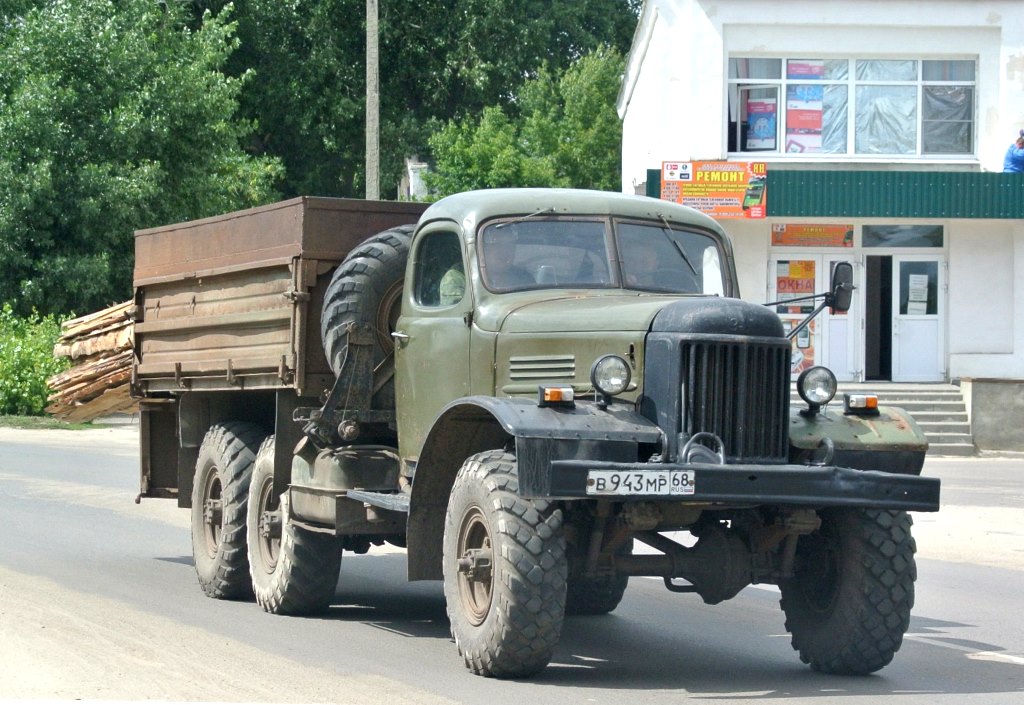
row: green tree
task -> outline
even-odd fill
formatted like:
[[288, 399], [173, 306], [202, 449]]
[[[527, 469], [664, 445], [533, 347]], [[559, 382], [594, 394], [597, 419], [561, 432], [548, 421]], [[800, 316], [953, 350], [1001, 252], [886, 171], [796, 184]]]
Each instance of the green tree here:
[[479, 119], [468, 118], [449, 122], [429, 139], [435, 159], [435, 171], [427, 175], [427, 182], [438, 196], [470, 189], [521, 186], [548, 186], [618, 190], [620, 182], [621, 125], [615, 107], [623, 65], [622, 55], [613, 49], [603, 48], [584, 56], [562, 73], [543, 68], [536, 77], [526, 81], [517, 93], [513, 107], [489, 106]]
[[[587, 52], [607, 44], [623, 53], [630, 47], [641, 0], [380, 0], [382, 190], [386, 195], [399, 178], [405, 156], [429, 156], [428, 137], [448, 120], [479, 116], [487, 105], [509, 106], [515, 96], [512, 89], [545, 65], [559, 72]], [[365, 0], [320, 0], [300, 3], [275, 0], [236, 0], [241, 48], [230, 60], [229, 71], [237, 75], [254, 68], [255, 76], [242, 93], [243, 114], [261, 124], [249, 147], [254, 153], [280, 156], [288, 172], [279, 187], [286, 197], [305, 194], [362, 197], [364, 189]], [[223, 5], [215, 0], [193, 0], [194, 13]]]
[[68, 365], [66, 358], [55, 358], [52, 351], [60, 333], [60, 325], [53, 316], [42, 317], [33, 312], [25, 318], [14, 315], [11, 305], [5, 302], [0, 308], [0, 415], [41, 415], [47, 404], [48, 388], [45, 382], [49, 377], [63, 371]]
[[[281, 169], [277, 159], [249, 156], [241, 147], [256, 126], [237, 118], [238, 96], [250, 75], [228, 77], [221, 71], [237, 43], [234, 24], [207, 12], [191, 29], [189, 8], [180, 2], [155, 3], [150, 0], [78, 0], [74, 2], [20, 3], [7, 1], [0, 25], [0, 201], [0, 300], [12, 302], [20, 314], [93, 310], [130, 296], [134, 229], [204, 216], [272, 200]], [[25, 10], [16, 16], [9, 7]]]

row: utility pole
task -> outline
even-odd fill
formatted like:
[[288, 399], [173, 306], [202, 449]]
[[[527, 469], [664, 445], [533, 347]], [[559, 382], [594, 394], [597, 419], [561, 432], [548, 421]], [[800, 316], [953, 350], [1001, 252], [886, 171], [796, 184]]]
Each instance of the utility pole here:
[[378, 200], [380, 196], [379, 181], [379, 78], [378, 66], [379, 56], [378, 31], [379, 27], [378, 8], [378, 0], [367, 0], [366, 5], [366, 114], [365, 118], [366, 140], [366, 178], [365, 199], [370, 200]]

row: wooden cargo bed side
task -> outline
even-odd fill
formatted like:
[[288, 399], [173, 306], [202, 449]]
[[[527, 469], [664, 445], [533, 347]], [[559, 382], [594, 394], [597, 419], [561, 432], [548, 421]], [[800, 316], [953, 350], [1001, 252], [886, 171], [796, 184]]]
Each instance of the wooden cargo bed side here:
[[416, 221], [425, 204], [379, 202], [305, 197], [220, 216], [136, 232], [135, 284], [138, 315], [135, 329], [136, 377], [145, 392], [294, 388], [301, 394], [317, 395], [334, 380], [320, 342], [319, 309], [332, 270], [353, 247], [379, 231]]

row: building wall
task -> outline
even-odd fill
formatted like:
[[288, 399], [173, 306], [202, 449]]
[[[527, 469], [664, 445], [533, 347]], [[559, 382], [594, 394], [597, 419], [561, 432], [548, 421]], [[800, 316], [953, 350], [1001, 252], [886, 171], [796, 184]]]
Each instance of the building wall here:
[[1024, 126], [1024, 2], [993, 2], [845, 0], [824, 3], [819, 0], [791, 0], [785, 3], [767, 3], [762, 0], [648, 0], [642, 14], [638, 41], [645, 30], [650, 39], [631, 59], [619, 102], [619, 111], [624, 120], [623, 189], [628, 192], [646, 179], [646, 171], [664, 160], [722, 159], [726, 154], [726, 76], [729, 54], [776, 56], [804, 53], [815, 56], [977, 58], [976, 151], [974, 158], [882, 160], [861, 156], [836, 160], [824, 155], [817, 157], [765, 156], [772, 169], [828, 164], [829, 168], [941, 168], [1001, 170], [1002, 156], [1019, 128]]
[[[1024, 379], [1024, 225], [1016, 221], [964, 220], [931, 220], [926, 222], [944, 225], [946, 242], [943, 252], [948, 262], [946, 342], [949, 360], [948, 375], [950, 379], [1007, 377]], [[768, 263], [770, 255], [788, 252], [770, 247], [770, 232], [772, 223], [810, 222], [807, 218], [767, 218], [762, 220], [726, 221], [722, 223], [733, 239], [742, 299], [764, 303], [768, 294]], [[864, 224], [900, 222], [891, 220], [822, 218], [812, 220], [816, 223], [854, 223], [857, 230]], [[863, 264], [863, 257], [874, 252], [857, 247], [852, 252]], [[812, 252], [825, 253], [829, 250], [817, 249]]]
[[[754, 0], [646, 0], [617, 105], [623, 121], [622, 188], [631, 194], [661, 162], [728, 159], [727, 76], [730, 56], [814, 58], [818, 57], [976, 59], [974, 154], [949, 157], [892, 157], [762, 154], [735, 157], [767, 162], [769, 173], [792, 169], [832, 170], [1001, 171], [1004, 152], [1024, 124], [1024, 3], [1017, 0], [978, 1], [956, 0], [790, 0], [781, 4]], [[883, 222], [943, 224], [945, 235], [942, 252], [946, 265], [944, 340], [946, 378], [962, 381], [980, 447], [1024, 450], [1018, 429], [1024, 420], [1024, 222], [1019, 220], [925, 219]], [[771, 222], [854, 223], [859, 241], [861, 225], [881, 219], [831, 218], [731, 220], [721, 222], [733, 238], [743, 299], [764, 303], [768, 292], [770, 258], [783, 252], [771, 247]], [[869, 252], [855, 247], [853, 253], [862, 264]]]

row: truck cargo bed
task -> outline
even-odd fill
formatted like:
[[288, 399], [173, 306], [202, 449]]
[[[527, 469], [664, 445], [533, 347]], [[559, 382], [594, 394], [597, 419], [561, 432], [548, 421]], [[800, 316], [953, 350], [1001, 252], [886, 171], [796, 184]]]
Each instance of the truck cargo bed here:
[[300, 396], [317, 395], [334, 382], [320, 341], [319, 314], [331, 271], [355, 245], [383, 230], [417, 221], [426, 204], [304, 197], [206, 219], [139, 231], [135, 235], [135, 284], [137, 311], [135, 330], [135, 381], [144, 393], [186, 390], [219, 390], [295, 388]]

